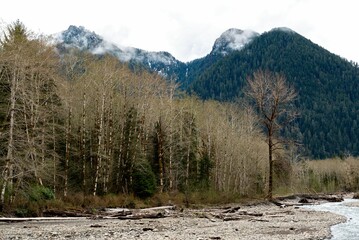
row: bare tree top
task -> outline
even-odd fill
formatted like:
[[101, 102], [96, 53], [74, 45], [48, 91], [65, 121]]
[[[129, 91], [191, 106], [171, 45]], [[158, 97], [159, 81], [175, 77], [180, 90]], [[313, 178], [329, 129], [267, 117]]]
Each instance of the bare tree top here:
[[254, 76], [247, 78], [247, 88], [245, 93], [249, 98], [253, 100], [255, 104], [257, 109], [264, 121], [264, 122], [268, 128], [267, 124], [274, 123], [278, 124], [277, 120], [279, 116], [287, 116], [294, 119], [296, 114], [287, 106], [294, 101], [297, 95], [293, 87], [289, 86], [284, 75], [267, 71], [259, 70], [252, 75]]

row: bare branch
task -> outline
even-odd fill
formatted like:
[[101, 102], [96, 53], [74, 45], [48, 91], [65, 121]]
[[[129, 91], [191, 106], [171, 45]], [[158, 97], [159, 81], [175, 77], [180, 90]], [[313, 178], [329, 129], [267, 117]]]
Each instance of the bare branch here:
[[281, 148], [284, 141], [275, 139], [275, 136], [279, 134], [282, 129], [296, 118], [297, 113], [291, 110], [288, 106], [292, 101], [294, 101], [297, 95], [294, 89], [287, 84], [284, 76], [279, 74], [260, 70], [253, 74], [253, 77], [247, 79], [247, 88], [245, 93], [253, 102], [257, 109], [260, 118], [262, 118], [262, 123], [266, 130], [267, 138], [267, 142], [269, 149], [269, 184], [268, 197], [272, 199], [273, 175], [273, 152]]

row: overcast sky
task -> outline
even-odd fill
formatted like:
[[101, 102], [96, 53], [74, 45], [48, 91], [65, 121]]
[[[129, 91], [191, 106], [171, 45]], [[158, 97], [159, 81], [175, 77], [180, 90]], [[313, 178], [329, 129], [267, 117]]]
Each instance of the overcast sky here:
[[18, 19], [24, 23], [26, 27], [36, 33], [49, 34], [55, 33], [65, 30], [71, 25], [82, 26], [121, 46], [131, 46], [150, 51], [168, 51], [178, 59], [183, 61], [187, 61], [204, 56], [210, 52], [215, 40], [221, 33], [230, 28], [249, 29], [262, 33], [276, 27], [288, 27], [330, 51], [347, 59], [359, 62], [359, 1], [354, 0], [212, 0], [79, 0], [8, 0], [1, 2], [0, 15], [0, 23], [1, 27]]

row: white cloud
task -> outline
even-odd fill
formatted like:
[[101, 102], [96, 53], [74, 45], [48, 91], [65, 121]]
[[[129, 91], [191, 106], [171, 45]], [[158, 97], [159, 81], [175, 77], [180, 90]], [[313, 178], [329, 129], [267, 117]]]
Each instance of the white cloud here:
[[260, 33], [276, 27], [287, 27], [299, 33], [331, 51], [348, 59], [359, 62], [359, 50], [357, 46], [359, 37], [356, 31], [359, 20], [357, 1], [353, 0], [344, 0], [340, 1], [332, 0], [234, 0], [171, 0], [124, 0], [120, 1], [112, 0], [93, 1], [89, 0], [66, 0], [58, 1], [36, 0], [14, 0], [1, 3], [0, 18], [7, 23], [20, 19], [30, 30], [47, 34], [51, 34], [67, 29], [69, 25], [81, 25], [120, 45], [137, 47], [150, 51], [168, 51], [178, 59], [186, 61], [205, 55], [210, 51], [215, 40], [225, 31], [230, 28], [251, 29]]

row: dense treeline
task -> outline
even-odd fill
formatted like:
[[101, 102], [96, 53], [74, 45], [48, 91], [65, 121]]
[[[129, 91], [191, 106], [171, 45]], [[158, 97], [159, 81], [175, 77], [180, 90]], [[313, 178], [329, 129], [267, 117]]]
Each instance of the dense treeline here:
[[22, 23], [16, 22], [7, 28], [1, 40], [0, 58], [1, 88], [1, 152], [0, 165], [2, 174], [1, 181], [1, 207], [8, 207], [18, 199], [34, 197], [34, 191], [41, 192], [46, 198], [65, 197], [77, 192], [87, 195], [126, 194], [133, 194], [144, 198], [152, 195], [156, 192], [182, 192], [211, 189], [215, 191], [234, 193], [244, 196], [252, 196], [264, 192], [267, 175], [265, 143], [257, 125], [255, 114], [248, 108], [240, 107], [240, 104], [223, 104], [213, 101], [201, 101], [193, 97], [186, 96], [176, 89], [176, 85], [169, 83], [158, 75], [142, 71], [135, 72], [111, 56], [96, 57], [75, 51], [60, 57], [47, 41], [28, 32]]
[[295, 177], [296, 180], [292, 182], [293, 186], [297, 186], [297, 191], [304, 192], [309, 189], [315, 193], [322, 192], [329, 193], [347, 191], [359, 191], [359, 177], [358, 173], [359, 169], [359, 159], [348, 156], [345, 158], [335, 158], [322, 160], [310, 161], [303, 161], [293, 165], [293, 169], [296, 176]]
[[[264, 33], [242, 49], [214, 62], [208, 57], [209, 67], [205, 69], [192, 80], [191, 90], [204, 99], [212, 99], [228, 101], [235, 99], [240, 96], [247, 77], [260, 68], [284, 74], [289, 82], [297, 90], [299, 97], [296, 104], [301, 113], [300, 117], [297, 122], [300, 132], [297, 136], [302, 142], [306, 151], [305, 155], [309, 157], [322, 158], [333, 156], [341, 156], [346, 154], [359, 155], [359, 134], [358, 130], [359, 104], [357, 100], [359, 96], [359, 70], [358, 65], [345, 60], [329, 52], [296, 33], [279, 29]], [[206, 61], [207, 57], [201, 61]]]

